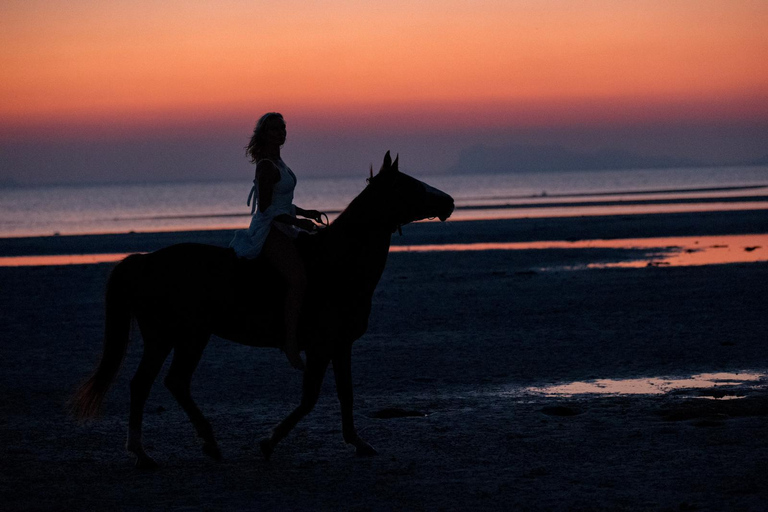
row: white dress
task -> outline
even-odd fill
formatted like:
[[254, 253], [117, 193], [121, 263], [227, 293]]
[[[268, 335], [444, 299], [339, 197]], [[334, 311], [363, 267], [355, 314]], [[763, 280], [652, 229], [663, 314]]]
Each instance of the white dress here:
[[[274, 221], [275, 217], [285, 214], [295, 217], [297, 213], [293, 204], [294, 190], [297, 182], [296, 177], [289, 167], [281, 160], [277, 162], [270, 160], [279, 171], [280, 179], [274, 185], [271, 205], [264, 211], [257, 209], [258, 189], [258, 181], [254, 179], [254, 184], [249, 194], [247, 204], [252, 206], [252, 218], [248, 230], [237, 230], [230, 244], [239, 258], [255, 259], [260, 253]], [[294, 226], [280, 222], [274, 222], [274, 227], [280, 230], [292, 238], [296, 237], [299, 230]]]

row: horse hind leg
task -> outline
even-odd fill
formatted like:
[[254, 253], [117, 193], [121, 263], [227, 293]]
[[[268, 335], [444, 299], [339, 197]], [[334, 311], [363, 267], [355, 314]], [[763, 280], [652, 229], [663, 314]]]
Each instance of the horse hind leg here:
[[156, 338], [143, 332], [144, 344], [144, 351], [138, 368], [130, 383], [130, 404], [129, 429], [126, 449], [137, 457], [136, 467], [142, 469], [151, 469], [157, 467], [157, 463], [144, 451], [142, 440], [142, 428], [144, 407], [152, 386], [170, 351], [171, 347], [160, 344]]
[[194, 401], [191, 395], [191, 382], [192, 376], [197, 367], [208, 340], [208, 336], [199, 338], [190, 344], [178, 344], [174, 350], [174, 354], [169, 372], [164, 380], [165, 385], [188, 416], [195, 429], [197, 435], [203, 442], [202, 449], [205, 454], [216, 460], [221, 460], [222, 456], [210, 423], [204, 416]]

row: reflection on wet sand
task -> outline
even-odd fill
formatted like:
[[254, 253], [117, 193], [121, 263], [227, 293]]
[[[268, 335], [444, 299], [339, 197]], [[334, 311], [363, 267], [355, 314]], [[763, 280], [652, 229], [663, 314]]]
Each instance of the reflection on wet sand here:
[[458, 244], [399, 246], [390, 247], [391, 252], [477, 251], [500, 250], [590, 249], [636, 249], [647, 250], [646, 254], [638, 260], [610, 263], [588, 264], [587, 268], [661, 266], [695, 266], [700, 265], [768, 261], [768, 234], [734, 235], [687, 237], [672, 237], [604, 240], [554, 241]]
[[747, 263], [763, 261], [768, 261], [768, 235], [744, 235], [689, 237], [682, 237], [663, 239], [653, 239], [660, 245], [638, 245], [637, 248], [659, 249], [640, 260], [588, 265], [589, 268], [607, 268], [611, 267], [630, 268], [636, 268], [648, 266], [695, 266], [734, 263]]
[[[389, 252], [439, 252], [541, 250], [562, 249], [635, 249], [645, 251], [637, 259], [610, 263], [586, 263], [581, 266], [566, 268], [572, 270], [588, 268], [667, 266], [690, 266], [768, 261], [768, 234], [752, 235], [732, 235], [596, 240], [515, 242], [427, 245], [393, 245]], [[125, 253], [95, 254], [0, 257], [0, 267], [19, 266], [38, 266], [88, 264], [115, 262], [127, 257]]]
[[702, 398], [731, 399], [743, 397], [746, 391], [761, 388], [768, 388], [768, 373], [749, 371], [736, 373], [709, 373], [693, 375], [689, 377], [617, 379], [601, 379], [557, 385], [527, 388], [527, 392], [549, 396], [600, 395], [658, 395], [680, 390], [699, 390], [698, 396]]
[[65, 265], [92, 264], [112, 262], [119, 261], [128, 256], [128, 254], [113, 254], [56, 255], [0, 257], [0, 267], [46, 266]]

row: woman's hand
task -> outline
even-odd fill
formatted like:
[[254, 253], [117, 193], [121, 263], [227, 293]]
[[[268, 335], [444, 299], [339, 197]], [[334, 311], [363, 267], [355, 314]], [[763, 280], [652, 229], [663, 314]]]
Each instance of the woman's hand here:
[[317, 229], [317, 225], [308, 219], [296, 219], [295, 226], [306, 231], [312, 232]]
[[322, 223], [322, 219], [323, 213], [319, 211], [315, 210], [303, 210], [303, 216], [309, 219], [311, 219], [319, 223]]

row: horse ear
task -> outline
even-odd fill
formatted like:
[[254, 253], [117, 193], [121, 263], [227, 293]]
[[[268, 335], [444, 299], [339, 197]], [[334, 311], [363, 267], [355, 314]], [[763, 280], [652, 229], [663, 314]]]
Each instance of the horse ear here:
[[389, 149], [385, 154], [383, 163], [382, 170], [387, 170], [391, 167], [392, 163], [390, 152]]
[[395, 159], [392, 165], [392, 169], [396, 171], [400, 170], [399, 169], [399, 154], [397, 154]]

